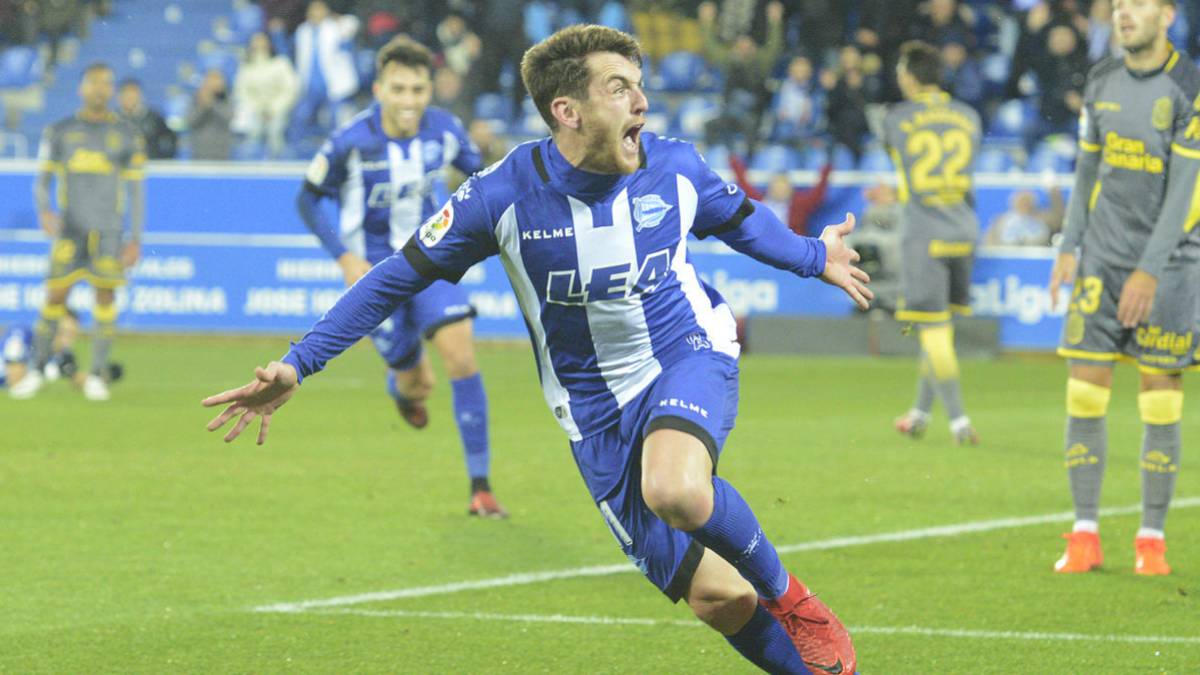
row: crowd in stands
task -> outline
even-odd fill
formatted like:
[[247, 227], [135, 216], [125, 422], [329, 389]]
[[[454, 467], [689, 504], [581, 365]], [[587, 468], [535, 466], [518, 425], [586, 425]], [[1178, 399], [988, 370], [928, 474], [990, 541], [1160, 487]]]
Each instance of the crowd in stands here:
[[[883, 106], [900, 98], [893, 73], [900, 43], [917, 37], [938, 46], [945, 64], [945, 85], [953, 95], [979, 109], [985, 121], [988, 146], [979, 159], [982, 171], [1069, 170], [1073, 161], [1073, 136], [1087, 71], [1097, 60], [1115, 53], [1109, 0], [468, 0], [229, 0], [229, 12], [213, 25], [212, 38], [198, 43], [186, 86], [188, 104], [150, 100], [121, 106], [150, 135], [156, 157], [174, 157], [177, 133], [182, 156], [194, 158], [305, 158], [332, 128], [369, 103], [374, 50], [396, 34], [407, 33], [436, 53], [435, 102], [460, 116], [476, 136], [498, 146], [545, 132], [519, 81], [517, 64], [525, 48], [562, 26], [588, 20], [635, 32], [646, 53], [646, 84], [652, 93], [648, 129], [701, 142], [719, 157], [723, 151], [748, 158], [751, 170], [818, 169], [831, 161], [837, 169], [887, 170], [887, 162], [870, 131]], [[94, 17], [114, 21], [146, 7], [127, 0], [0, 0], [0, 38], [8, 45], [39, 42], [46, 66], [70, 57], [61, 47], [64, 34], [84, 39]], [[1182, 49], [1200, 53], [1200, 0], [1180, 0], [1171, 38]], [[169, 130], [146, 116], [166, 106], [180, 109], [165, 115]], [[20, 122], [6, 115], [10, 130]]]

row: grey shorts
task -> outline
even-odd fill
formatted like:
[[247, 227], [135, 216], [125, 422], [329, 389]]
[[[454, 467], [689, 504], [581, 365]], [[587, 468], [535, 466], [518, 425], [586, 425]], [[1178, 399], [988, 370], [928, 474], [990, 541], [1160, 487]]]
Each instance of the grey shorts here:
[[906, 238], [901, 244], [902, 262], [902, 289], [895, 316], [896, 320], [918, 323], [940, 323], [949, 321], [953, 313], [970, 314], [970, 285], [974, 258], [973, 243], [968, 241], [946, 241], [921, 238]]
[[82, 231], [64, 230], [52, 243], [50, 254], [50, 270], [47, 277], [47, 285], [53, 288], [73, 285], [77, 281], [86, 279], [96, 288], [115, 288], [125, 283], [125, 270], [118, 257], [123, 243], [121, 232]]
[[1134, 329], [1123, 328], [1116, 318], [1122, 287], [1133, 270], [1119, 269], [1090, 260], [1086, 256], [1081, 258], [1057, 353], [1067, 358], [1095, 362], [1133, 361], [1145, 372], [1175, 372], [1190, 368], [1197, 363], [1197, 311], [1200, 307], [1200, 265], [1175, 265], [1165, 269], [1159, 280], [1152, 310], [1148, 320]]

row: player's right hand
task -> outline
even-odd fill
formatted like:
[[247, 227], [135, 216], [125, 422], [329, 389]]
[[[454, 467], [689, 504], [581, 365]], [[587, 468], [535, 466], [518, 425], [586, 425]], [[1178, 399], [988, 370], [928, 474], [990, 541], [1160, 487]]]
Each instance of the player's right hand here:
[[39, 212], [39, 224], [44, 233], [49, 237], [55, 237], [61, 232], [62, 226], [61, 216], [56, 212], [52, 211]]
[[1071, 285], [1074, 281], [1078, 262], [1076, 257], [1073, 253], [1063, 252], [1058, 255], [1052, 269], [1049, 282], [1050, 306], [1052, 310], [1057, 308], [1060, 288], [1065, 285]]
[[293, 396], [300, 386], [295, 368], [289, 364], [273, 360], [267, 367], [256, 367], [254, 380], [239, 388], [228, 390], [204, 399], [201, 405], [208, 407], [230, 404], [227, 408], [205, 426], [208, 431], [215, 431], [235, 417], [241, 417], [224, 437], [224, 442], [232, 442], [257, 417], [262, 417], [256, 444], [262, 445], [265, 441], [272, 415]]
[[354, 254], [348, 252], [341, 255], [337, 260], [337, 262], [342, 271], [344, 278], [347, 287], [351, 286], [359, 279], [367, 273], [372, 267], [370, 263]]

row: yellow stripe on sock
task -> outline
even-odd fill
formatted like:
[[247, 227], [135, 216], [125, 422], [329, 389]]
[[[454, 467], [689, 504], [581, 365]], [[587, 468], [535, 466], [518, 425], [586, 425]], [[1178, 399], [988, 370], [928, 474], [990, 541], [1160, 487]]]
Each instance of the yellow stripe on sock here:
[[1069, 416], [1080, 418], [1097, 418], [1105, 416], [1111, 397], [1111, 389], [1081, 379], [1069, 378], [1067, 384], [1067, 411]]
[[1183, 390], [1166, 389], [1164, 390], [1152, 390], [1139, 393], [1138, 398], [1138, 406], [1141, 419], [1145, 424], [1166, 425], [1178, 423], [1182, 419], [1183, 407]]
[[96, 305], [93, 310], [93, 318], [99, 323], [106, 323], [110, 324], [114, 323], [118, 315], [118, 311], [116, 303], [105, 305]]

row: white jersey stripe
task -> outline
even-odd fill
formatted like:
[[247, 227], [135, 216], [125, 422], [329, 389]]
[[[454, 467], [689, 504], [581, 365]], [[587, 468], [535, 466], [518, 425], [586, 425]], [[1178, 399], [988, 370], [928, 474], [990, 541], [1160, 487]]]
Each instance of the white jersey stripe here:
[[[424, 180], [425, 167], [422, 155], [422, 145], [419, 139], [414, 139], [407, 142], [407, 148], [403, 148], [400, 142], [392, 140], [387, 143], [387, 149], [390, 185], [392, 197], [389, 221], [389, 243], [392, 249], [399, 250], [413, 234], [417, 226], [422, 220], [422, 184]], [[401, 198], [402, 193], [407, 187], [408, 193]], [[377, 184], [376, 189], [380, 188], [383, 184]]]
[[498, 220], [495, 230], [501, 260], [530, 329], [537, 354], [544, 397], [562, 427], [573, 441], [581, 440], [582, 436], [571, 414], [569, 394], [561, 384], [554, 369], [547, 343], [545, 330], [542, 324], [539, 300], [522, 258], [520, 246], [520, 235], [516, 215], [516, 205], [509, 205]]
[[736, 359], [740, 353], [740, 345], [736, 340], [736, 322], [727, 304], [714, 308], [708, 295], [702, 287], [694, 268], [686, 259], [687, 238], [694, 221], [698, 198], [696, 190], [692, 183], [681, 174], [677, 174], [676, 179], [679, 203], [681, 236], [671, 265], [679, 280], [680, 286], [694, 313], [696, 321], [705, 332], [714, 350]]
[[[590, 301], [586, 306], [587, 319], [601, 375], [621, 408], [630, 401], [661, 373], [661, 365], [654, 356], [649, 330], [640, 297], [629, 295], [628, 290], [636, 280], [638, 272], [638, 257], [636, 249], [628, 193], [623, 189], [612, 201], [612, 226], [595, 227], [591, 210], [587, 205], [573, 197], [567, 196], [571, 208], [578, 265], [583, 284], [603, 281], [609, 288], [589, 288], [589, 294], [604, 294], [607, 290], [620, 296], [615, 299]], [[593, 277], [592, 270], [625, 266], [625, 272]]]
[[363, 226], [365, 214], [364, 197], [363, 193], [364, 187], [361, 155], [358, 149], [354, 147], [348, 155], [346, 162], [346, 178], [341, 187], [339, 200], [341, 205], [339, 224], [340, 237], [344, 246], [351, 252], [360, 257], [366, 258], [366, 246]]

